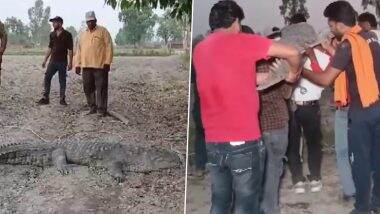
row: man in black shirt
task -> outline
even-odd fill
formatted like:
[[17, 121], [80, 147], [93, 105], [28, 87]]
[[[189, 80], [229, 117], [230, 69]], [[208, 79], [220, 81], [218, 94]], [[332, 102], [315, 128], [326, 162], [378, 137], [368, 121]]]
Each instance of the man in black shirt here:
[[348, 114], [348, 145], [350, 161], [352, 166], [352, 174], [356, 190], [355, 199], [355, 209], [349, 214], [370, 214], [374, 211], [380, 214], [380, 155], [378, 154], [380, 150], [380, 102], [379, 98], [380, 74], [380, 47], [377, 36], [372, 32], [363, 32], [356, 24], [356, 12], [348, 2], [344, 1], [337, 1], [330, 4], [324, 11], [324, 16], [328, 18], [328, 23], [332, 32], [339, 38], [343, 38], [342, 43], [338, 46], [330, 64], [325, 71], [320, 73], [304, 72], [303, 75], [313, 82], [325, 86], [331, 84], [344, 70], [347, 78], [343, 78], [348, 84], [349, 111]]
[[[63, 23], [63, 19], [58, 16], [49, 20], [53, 23], [54, 31], [50, 35], [49, 47], [41, 67], [45, 68], [48, 59], [50, 56], [50, 60], [46, 70], [44, 81], [44, 88], [43, 97], [36, 103], [43, 105], [49, 104], [49, 97], [51, 85], [51, 80], [58, 70], [59, 75], [60, 89], [60, 105], [67, 105], [65, 98], [66, 85], [66, 81], [67, 71], [72, 70], [73, 48], [73, 42], [72, 35], [62, 27]], [[69, 57], [66, 56], [69, 55]]]

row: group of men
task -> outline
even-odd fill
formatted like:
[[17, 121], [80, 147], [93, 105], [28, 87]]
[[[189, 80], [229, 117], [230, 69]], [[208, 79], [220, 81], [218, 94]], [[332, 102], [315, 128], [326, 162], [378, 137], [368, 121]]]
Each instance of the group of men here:
[[[50, 103], [50, 96], [51, 82], [54, 75], [58, 72], [60, 88], [60, 104], [66, 106], [66, 85], [67, 71], [72, 70], [74, 66], [76, 74], [82, 75], [83, 81], [83, 87], [89, 109], [88, 114], [92, 114], [99, 113], [100, 116], [107, 116], [108, 84], [108, 75], [113, 57], [113, 48], [112, 39], [107, 29], [101, 26], [97, 25], [97, 20], [94, 12], [90, 11], [85, 14], [87, 29], [79, 35], [76, 47], [76, 52], [74, 57], [74, 44], [72, 34], [63, 28], [63, 19], [58, 16], [51, 19], [53, 30], [50, 34], [48, 49], [44, 58], [42, 65], [46, 70], [44, 78], [44, 88], [42, 98], [36, 102], [40, 105], [46, 105]], [[0, 22], [0, 38], [1, 42], [0, 51], [0, 71], [1, 69], [1, 60], [7, 44], [7, 35], [5, 31], [4, 25]]]
[[[278, 197], [279, 184], [283, 169], [283, 158], [287, 156], [295, 193], [318, 192], [323, 189], [321, 172], [322, 154], [321, 113], [319, 99], [324, 88], [332, 84], [334, 89], [335, 121], [335, 144], [338, 169], [342, 186], [344, 200], [355, 199], [355, 207], [350, 214], [380, 213], [380, 156], [375, 153], [380, 150], [380, 110], [379, 93], [380, 71], [380, 46], [376, 30], [377, 22], [375, 16], [369, 13], [364, 13], [359, 16], [347, 1], [336, 1], [326, 7], [324, 15], [328, 20], [329, 30], [324, 30], [318, 36], [302, 14], [297, 14], [290, 19], [290, 25], [303, 26], [308, 32], [308, 42], [303, 50], [282, 40], [287, 32], [286, 27], [280, 31], [274, 27], [264, 36], [252, 35], [253, 31], [241, 24], [245, 14], [242, 9], [236, 2], [229, 0], [221, 0], [212, 7], [209, 17], [211, 32], [193, 48], [193, 79], [196, 84], [196, 100], [200, 107], [195, 106], [195, 116], [201, 125], [196, 130], [205, 136], [207, 158], [212, 184], [212, 204], [210, 213], [258, 213], [275, 214], [280, 213]], [[275, 57], [286, 61], [288, 65], [288, 73], [285, 80], [259, 92], [256, 87], [269, 82], [278, 68]], [[302, 163], [301, 138], [302, 132], [307, 145], [309, 176], [304, 176]], [[206, 158], [198, 158], [197, 167], [202, 169]], [[196, 151], [203, 151], [200, 141], [196, 141]]]

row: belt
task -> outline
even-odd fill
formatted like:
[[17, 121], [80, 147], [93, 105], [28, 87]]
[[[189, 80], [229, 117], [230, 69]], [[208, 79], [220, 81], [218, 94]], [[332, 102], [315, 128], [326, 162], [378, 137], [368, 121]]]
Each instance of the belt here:
[[294, 101], [295, 104], [300, 106], [313, 105], [318, 105], [319, 103], [319, 101], [317, 100], [313, 100], [311, 101]]
[[344, 106], [338, 107], [337, 105], [336, 110], [348, 110], [349, 107], [348, 106]]

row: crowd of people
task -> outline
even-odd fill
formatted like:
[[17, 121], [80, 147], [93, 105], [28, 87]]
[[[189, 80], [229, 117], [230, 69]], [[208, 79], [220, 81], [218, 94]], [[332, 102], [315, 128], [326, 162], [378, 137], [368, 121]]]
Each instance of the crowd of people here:
[[[210, 32], [203, 38], [195, 38], [193, 45], [192, 81], [195, 92], [193, 115], [196, 126], [195, 151], [196, 155], [196, 167], [202, 174], [207, 166], [211, 179], [211, 213], [254, 213], [277, 214], [281, 212], [279, 201], [279, 186], [286, 156], [291, 174], [294, 194], [323, 191], [322, 164], [322, 156], [321, 105], [319, 101], [325, 87], [332, 85], [335, 110], [335, 145], [337, 164], [342, 190], [342, 201], [356, 200], [351, 214], [361, 214], [380, 213], [380, 156], [375, 153], [380, 150], [380, 106], [379, 97], [380, 69], [380, 44], [378, 39], [377, 22], [375, 15], [367, 12], [359, 15], [347, 1], [336, 1], [329, 4], [324, 11], [329, 27], [318, 34], [302, 14], [296, 14], [289, 21], [289, 26], [299, 27], [307, 36], [307, 42], [302, 47], [284, 41], [288, 26], [281, 29], [272, 26], [261, 35], [256, 35], [250, 27], [240, 24], [244, 18], [244, 11], [235, 1], [222, 0], [214, 4], [209, 15]], [[288, 64], [287, 74], [284, 80], [258, 92], [257, 87], [272, 80], [279, 58]], [[307, 147], [307, 163], [310, 174], [305, 176], [303, 169], [301, 136], [304, 136]]]
[[[41, 66], [46, 70], [44, 78], [44, 87], [41, 99], [36, 102], [40, 105], [48, 105], [50, 102], [49, 95], [50, 97], [51, 82], [54, 75], [58, 72], [60, 88], [60, 104], [66, 106], [66, 85], [67, 71], [71, 70], [75, 67], [75, 74], [82, 75], [83, 81], [83, 87], [89, 109], [88, 114], [92, 114], [99, 113], [100, 116], [107, 116], [108, 84], [108, 75], [113, 57], [113, 48], [112, 39], [107, 29], [101, 26], [97, 25], [97, 20], [94, 12], [90, 11], [85, 14], [85, 20], [88, 28], [80, 34], [77, 42], [75, 54], [74, 53], [74, 40], [70, 32], [63, 28], [63, 19], [58, 16], [50, 19], [54, 30], [50, 34], [50, 38], [47, 51]], [[0, 72], [1, 68], [2, 57], [7, 45], [7, 34], [5, 30], [4, 24], [0, 22], [0, 38], [1, 42], [0, 51]]]

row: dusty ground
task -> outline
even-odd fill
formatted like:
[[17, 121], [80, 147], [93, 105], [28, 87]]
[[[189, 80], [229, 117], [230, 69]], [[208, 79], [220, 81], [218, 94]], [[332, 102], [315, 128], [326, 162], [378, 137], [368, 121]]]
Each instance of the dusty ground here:
[[[14, 142], [31, 139], [51, 140], [66, 138], [85, 140], [99, 139], [120, 141], [124, 143], [135, 143], [144, 146], [157, 145], [185, 154], [186, 148], [187, 94], [188, 72], [181, 67], [180, 57], [140, 57], [116, 58], [110, 74], [109, 109], [123, 115], [128, 121], [128, 126], [111, 117], [101, 118], [95, 115], [87, 116], [83, 114], [87, 111], [80, 77], [73, 72], [68, 74], [67, 107], [59, 106], [59, 87], [57, 75], [53, 80], [50, 106], [38, 106], [34, 103], [41, 95], [44, 70], [40, 66], [43, 57], [35, 56], [7, 56], [3, 58], [2, 85], [0, 89], [0, 143]], [[146, 174], [129, 174], [126, 181], [123, 185], [116, 185], [103, 170], [84, 167], [76, 168], [75, 173], [65, 176], [59, 175], [54, 168], [36, 168], [28, 166], [18, 166], [0, 165], [0, 213], [178, 213], [182, 212], [185, 181], [185, 167]]]
[[[322, 191], [318, 193], [312, 193], [308, 192], [305, 194], [297, 195], [292, 192], [291, 183], [290, 172], [286, 169], [282, 182], [282, 186], [280, 192], [281, 210], [282, 214], [348, 214], [353, 208], [353, 202], [343, 202], [341, 192], [340, 185], [336, 168], [335, 156], [329, 152], [325, 152], [322, 168], [322, 178], [324, 187]], [[207, 213], [210, 208], [210, 178], [208, 174], [204, 179], [194, 178], [188, 180], [187, 197], [187, 205], [186, 209], [188, 214], [193, 213]], [[304, 172], [308, 172], [306, 166], [305, 167]]]

